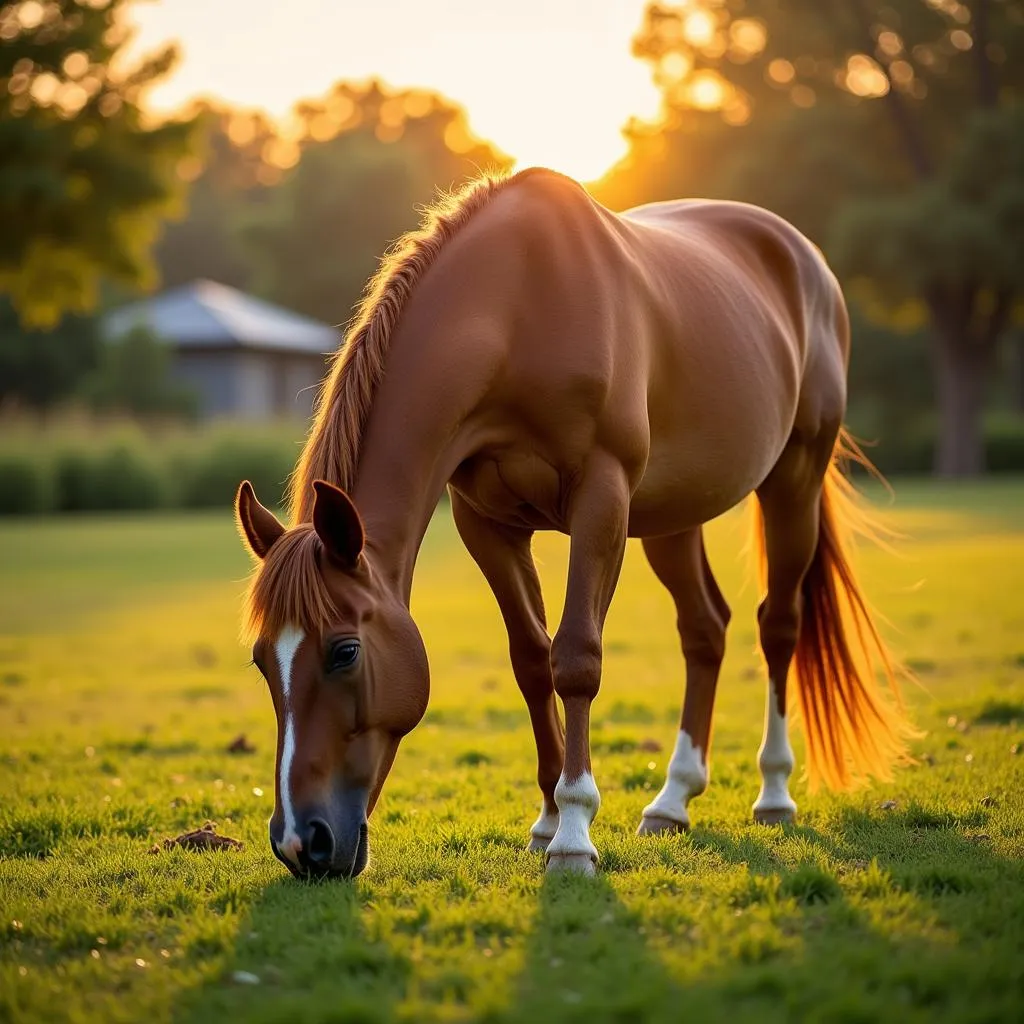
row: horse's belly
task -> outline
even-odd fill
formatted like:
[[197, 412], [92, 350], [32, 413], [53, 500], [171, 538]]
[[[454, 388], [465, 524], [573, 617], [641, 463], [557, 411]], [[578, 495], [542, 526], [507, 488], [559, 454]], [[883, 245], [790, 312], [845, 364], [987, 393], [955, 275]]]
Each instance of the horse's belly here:
[[[725, 326], [701, 342], [686, 333], [669, 333], [655, 338], [646, 409], [650, 433], [649, 455], [642, 479], [633, 496], [630, 521], [631, 536], [667, 535], [707, 522], [738, 504], [765, 479], [781, 454], [791, 432], [801, 386], [801, 367], [796, 351], [784, 332], [737, 301], [729, 316], [719, 315]], [[735, 317], [760, 325], [757, 332], [744, 332]], [[704, 310], [704, 322], [717, 322], [712, 310]]]
[[747, 444], [738, 449], [736, 445], [716, 446], [706, 436], [672, 444], [654, 443], [644, 476], [632, 498], [629, 522], [629, 535], [636, 537], [669, 535], [706, 523], [737, 505], [762, 482], [780, 455], [784, 440], [764, 435], [752, 435]]

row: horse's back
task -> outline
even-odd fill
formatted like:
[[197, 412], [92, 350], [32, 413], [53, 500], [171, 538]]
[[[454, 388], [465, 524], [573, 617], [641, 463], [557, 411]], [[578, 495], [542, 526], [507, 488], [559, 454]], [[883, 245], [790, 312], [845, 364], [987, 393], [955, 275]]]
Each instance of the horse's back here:
[[[651, 205], [617, 215], [603, 208], [567, 178], [538, 171], [497, 196], [491, 210], [466, 230], [460, 267], [450, 263], [448, 279], [462, 282], [462, 301], [485, 302], [512, 312], [507, 345], [481, 417], [493, 442], [459, 469], [458, 482], [491, 515], [513, 498], [532, 522], [562, 526], [563, 493], [593, 448], [600, 447], [622, 462], [634, 483], [629, 530], [634, 536], [673, 532], [712, 518], [740, 501], [768, 475], [802, 416], [811, 422], [823, 392], [842, 415], [844, 356], [834, 334], [838, 288], [817, 250], [792, 227], [768, 212], [742, 204], [695, 200]], [[490, 258], [496, 269], [483, 288], [465, 289]], [[829, 368], [822, 387], [806, 386], [822, 359]]]

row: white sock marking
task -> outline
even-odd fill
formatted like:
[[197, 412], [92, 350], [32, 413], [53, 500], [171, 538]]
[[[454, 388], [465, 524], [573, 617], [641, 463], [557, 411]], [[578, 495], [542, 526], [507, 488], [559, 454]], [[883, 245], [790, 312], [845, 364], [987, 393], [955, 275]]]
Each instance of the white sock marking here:
[[559, 815], [557, 811], [549, 812], [545, 800], [542, 804], [541, 811], [537, 819], [531, 828], [531, 835], [537, 839], [551, 839], [555, 834], [557, 830], [559, 822]]
[[563, 775], [556, 786], [554, 796], [559, 812], [557, 829], [547, 851], [549, 859], [552, 855], [588, 855], [595, 863], [598, 859], [598, 853], [590, 838], [589, 827], [595, 817], [600, 806], [600, 795], [593, 777], [588, 771], [572, 782], [567, 781]]
[[690, 799], [704, 792], [709, 779], [709, 773], [704, 754], [701, 748], [694, 745], [690, 736], [686, 731], [680, 729], [668, 768], [664, 786], [655, 798], [643, 811], [644, 817], [652, 816], [674, 821], [688, 828], [690, 823], [687, 808]]
[[278, 783], [284, 822], [284, 834], [279, 849], [291, 859], [302, 845], [297, 833], [290, 787], [290, 774], [295, 751], [295, 736], [293, 711], [291, 701], [291, 677], [295, 655], [305, 635], [303, 631], [290, 625], [283, 630], [274, 645], [280, 674], [284, 720], [284, 734]]
[[788, 737], [787, 717], [779, 712], [774, 683], [770, 681], [768, 687], [764, 735], [759, 754], [759, 766], [762, 777], [762, 786], [753, 811], [785, 811], [795, 814], [796, 806], [788, 791], [788, 780], [793, 770], [795, 761]]

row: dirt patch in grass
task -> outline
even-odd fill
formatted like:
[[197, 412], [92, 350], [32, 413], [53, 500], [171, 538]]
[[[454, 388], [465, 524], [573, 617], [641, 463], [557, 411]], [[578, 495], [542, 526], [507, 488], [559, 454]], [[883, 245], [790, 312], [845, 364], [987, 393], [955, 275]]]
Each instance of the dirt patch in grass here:
[[189, 850], [200, 852], [216, 850], [241, 850], [245, 847], [242, 841], [216, 833], [216, 823], [208, 821], [198, 829], [183, 833], [176, 837], [164, 839], [161, 843], [154, 844], [149, 853], [155, 854], [178, 847]]

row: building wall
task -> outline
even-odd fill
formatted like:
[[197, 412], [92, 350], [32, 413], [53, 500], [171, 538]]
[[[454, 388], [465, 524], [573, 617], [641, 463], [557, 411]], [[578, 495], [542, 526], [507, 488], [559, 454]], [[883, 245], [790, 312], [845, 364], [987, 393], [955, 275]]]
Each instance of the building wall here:
[[264, 353], [243, 351], [234, 354], [236, 378], [235, 414], [243, 418], [258, 419], [272, 418], [276, 411], [274, 371], [273, 358]]
[[205, 418], [234, 417], [253, 419], [269, 419], [277, 417], [307, 418], [311, 415], [314, 398], [326, 369], [326, 361], [316, 355], [269, 353], [250, 350], [218, 351], [187, 351], [177, 350], [172, 364], [175, 376], [200, 396], [200, 412]]
[[201, 415], [208, 418], [233, 415], [236, 407], [235, 386], [236, 375], [233, 364], [235, 354], [230, 352], [177, 351], [172, 361], [172, 374], [183, 384], [198, 395]]

